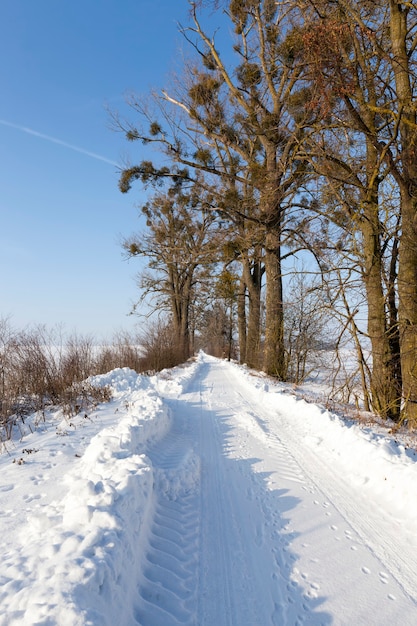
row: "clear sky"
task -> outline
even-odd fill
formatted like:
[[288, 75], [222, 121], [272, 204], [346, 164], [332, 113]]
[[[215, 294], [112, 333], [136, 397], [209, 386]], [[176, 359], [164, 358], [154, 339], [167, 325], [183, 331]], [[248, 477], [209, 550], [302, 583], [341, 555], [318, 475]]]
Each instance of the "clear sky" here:
[[124, 261], [119, 241], [139, 228], [137, 205], [146, 197], [138, 184], [127, 196], [117, 191], [118, 168], [130, 154], [134, 162], [150, 156], [138, 146], [128, 144], [122, 135], [112, 130], [107, 107], [125, 112], [124, 98], [127, 92], [144, 93], [167, 82], [181, 42], [176, 22], [185, 22], [188, 5], [186, 0], [2, 0], [0, 7], [0, 285], [0, 318], [10, 316], [12, 327], [22, 328], [32, 324], [63, 325], [65, 330], [107, 339], [120, 329], [133, 330], [138, 320], [127, 315], [137, 295], [134, 277], [139, 268], [137, 260]]

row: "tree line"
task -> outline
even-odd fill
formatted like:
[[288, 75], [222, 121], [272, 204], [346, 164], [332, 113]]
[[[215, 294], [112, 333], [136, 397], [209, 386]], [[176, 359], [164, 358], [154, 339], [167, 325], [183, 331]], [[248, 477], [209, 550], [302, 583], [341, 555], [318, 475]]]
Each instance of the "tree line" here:
[[[116, 120], [130, 142], [138, 141], [152, 150], [152, 158], [122, 169], [119, 186], [125, 194], [136, 180], [153, 188], [153, 195], [142, 209], [148, 228], [123, 242], [127, 255], [148, 257], [148, 272], [141, 276], [140, 287], [155, 297], [155, 307], [167, 307], [181, 357], [187, 357], [193, 349], [194, 331], [206, 331], [216, 314], [210, 307], [214, 296], [226, 318], [236, 310], [240, 361], [286, 381], [303, 362], [293, 365], [296, 327], [307, 301], [330, 314], [337, 328], [350, 333], [356, 349], [361, 372], [365, 406], [384, 417], [417, 425], [417, 238], [416, 79], [417, 3], [397, 0], [190, 0], [189, 23], [179, 28], [190, 51], [180, 74], [161, 92], [131, 97], [132, 120]], [[297, 266], [302, 287], [297, 312], [288, 299], [287, 269]], [[368, 321], [362, 327], [357, 319], [363, 310]], [[368, 344], [371, 360], [364, 355]]]

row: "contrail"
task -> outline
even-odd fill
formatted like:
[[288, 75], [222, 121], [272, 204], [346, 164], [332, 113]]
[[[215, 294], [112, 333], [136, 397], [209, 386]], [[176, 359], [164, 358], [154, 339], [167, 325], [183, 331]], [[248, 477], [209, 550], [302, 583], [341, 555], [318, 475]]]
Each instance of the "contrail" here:
[[73, 145], [69, 143], [56, 138], [39, 132], [27, 127], [23, 126], [1, 119], [0, 120], [0, 124], [13, 128], [34, 136], [62, 146], [90, 157], [107, 163], [118, 167], [119, 164], [98, 154]]

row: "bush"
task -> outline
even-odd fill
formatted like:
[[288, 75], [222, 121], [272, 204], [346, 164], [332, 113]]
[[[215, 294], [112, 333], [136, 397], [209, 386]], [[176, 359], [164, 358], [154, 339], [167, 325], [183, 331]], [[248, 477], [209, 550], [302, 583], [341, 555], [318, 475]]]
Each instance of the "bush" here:
[[176, 341], [170, 323], [159, 321], [149, 326], [142, 334], [139, 339], [143, 351], [143, 355], [140, 360], [140, 371], [144, 372], [153, 373], [163, 369], [173, 367], [183, 362], [183, 356]]
[[97, 352], [95, 364], [95, 369], [97, 374], [105, 373], [119, 367], [127, 367], [137, 372], [141, 372], [141, 360], [143, 356], [143, 349], [138, 338], [125, 332], [120, 332], [115, 335], [111, 345], [101, 347]]
[[0, 319], [0, 439], [9, 439], [14, 426], [20, 421], [24, 421], [25, 416], [36, 411], [42, 412], [49, 406], [60, 405], [66, 414], [71, 415], [101, 402], [110, 400], [110, 393], [108, 389], [96, 388], [85, 382], [89, 376], [104, 373], [118, 367], [129, 367], [138, 370], [141, 353], [139, 348], [127, 334], [118, 335], [113, 345], [102, 348], [96, 348], [92, 337], [82, 337], [75, 334], [66, 339], [59, 329], [48, 330], [44, 325], [23, 331], [15, 331], [7, 319]]
[[26, 415], [37, 411], [41, 413], [48, 407], [61, 406], [65, 414], [73, 415], [110, 399], [110, 391], [106, 388], [96, 388], [85, 380], [90, 376], [106, 373], [112, 369], [128, 367], [138, 372], [153, 372], [179, 364], [181, 360], [168, 324], [157, 323], [153, 325], [139, 337], [123, 332], [116, 334], [111, 345], [96, 346], [92, 337], [72, 335], [67, 339], [59, 329], [48, 330], [44, 325], [20, 332], [14, 330], [7, 319], [0, 319], [0, 440], [10, 439], [14, 424], [24, 420]]
[[86, 411], [92, 408], [96, 408], [99, 403], [104, 402], [109, 402], [111, 398], [111, 391], [109, 387], [98, 387], [93, 385], [87, 381], [81, 381], [83, 382], [74, 383], [68, 388], [63, 395], [60, 403], [62, 407], [64, 414], [68, 416], [76, 415], [82, 411]]

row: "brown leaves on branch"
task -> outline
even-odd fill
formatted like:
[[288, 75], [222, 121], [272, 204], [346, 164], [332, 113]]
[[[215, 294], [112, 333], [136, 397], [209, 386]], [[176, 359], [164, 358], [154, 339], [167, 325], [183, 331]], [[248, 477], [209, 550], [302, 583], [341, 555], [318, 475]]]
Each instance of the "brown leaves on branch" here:
[[331, 18], [327, 18], [311, 24], [303, 33], [302, 38], [305, 59], [309, 66], [310, 78], [315, 86], [314, 95], [306, 106], [307, 109], [318, 111], [325, 118], [332, 110], [337, 99], [354, 94], [356, 86], [355, 64], [352, 58], [353, 40], [350, 24]]

